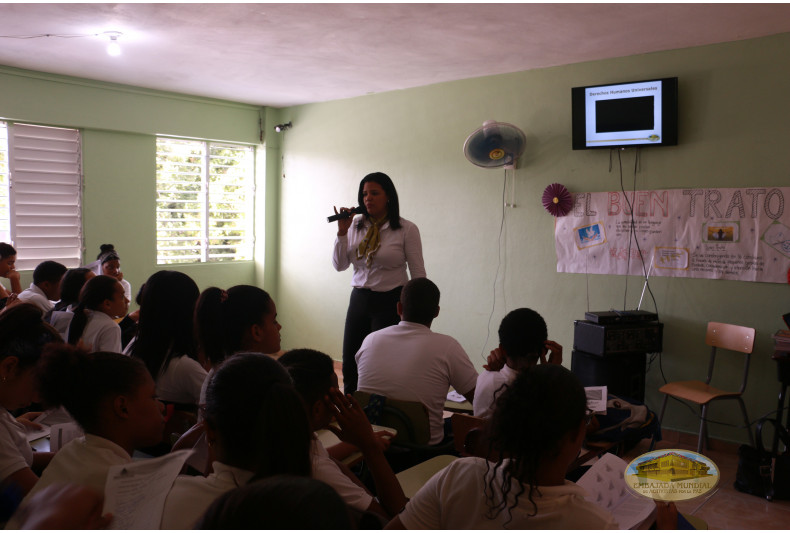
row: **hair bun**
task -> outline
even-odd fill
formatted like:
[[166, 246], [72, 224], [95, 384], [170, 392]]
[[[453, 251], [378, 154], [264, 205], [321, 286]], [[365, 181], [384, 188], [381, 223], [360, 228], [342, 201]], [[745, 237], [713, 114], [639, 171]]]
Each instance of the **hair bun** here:
[[100, 250], [102, 254], [107, 252], [114, 251], [115, 249], [113, 244], [103, 244], [100, 246]]

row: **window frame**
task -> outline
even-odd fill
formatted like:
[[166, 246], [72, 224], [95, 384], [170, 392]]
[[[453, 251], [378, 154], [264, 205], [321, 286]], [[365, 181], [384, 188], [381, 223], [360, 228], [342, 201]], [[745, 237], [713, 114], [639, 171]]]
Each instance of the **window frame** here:
[[[156, 266], [167, 265], [234, 263], [254, 260], [255, 237], [255, 209], [257, 152], [254, 145], [249, 144], [161, 135], [156, 135]], [[233, 157], [213, 154], [213, 149], [228, 149], [243, 155], [238, 165], [224, 165], [228, 168], [237, 167], [244, 169], [240, 174], [228, 175], [242, 178], [241, 185], [211, 179], [225, 175], [212, 172], [219, 167], [218, 160], [226, 160]], [[234, 194], [222, 189], [214, 192], [212, 185], [223, 187], [238, 187], [236, 202], [244, 207], [231, 212], [245, 213], [242, 219], [229, 218], [225, 219], [216, 216], [221, 199], [231, 198], [227, 203], [234, 204]], [[182, 219], [185, 225], [183, 229], [165, 227], [163, 222], [182, 222], [177, 218], [167, 218], [160, 215], [167, 212], [200, 213], [192, 222], [199, 221], [199, 228], [189, 227], [190, 219]], [[173, 147], [180, 145], [184, 150], [181, 155], [196, 160], [199, 156], [200, 162], [163, 161], [159, 143]], [[200, 181], [184, 181], [172, 178], [174, 174], [187, 175], [198, 175], [194, 172], [172, 170], [180, 165], [199, 168]], [[168, 194], [172, 195], [171, 204], [195, 204], [195, 209], [162, 209], [159, 203], [165, 201]], [[216, 244], [221, 240], [240, 241], [233, 254], [220, 254], [217, 250], [233, 248], [232, 244]], [[191, 246], [162, 247], [159, 243], [168, 242], [194, 242]], [[221, 228], [242, 233], [240, 237], [229, 235], [217, 236], [215, 232], [223, 232]], [[193, 186], [199, 184], [199, 190], [179, 191], [178, 186]], [[180, 251], [195, 250], [194, 254], [181, 256], [167, 254]], [[197, 236], [177, 236], [179, 232], [197, 232]], [[199, 153], [189, 152], [190, 145], [193, 149], [201, 147]], [[167, 162], [172, 168], [159, 168]], [[162, 173], [168, 175], [171, 179], [162, 179]], [[241, 220], [240, 225], [232, 224], [235, 220]], [[187, 195], [194, 195], [194, 199], [187, 199]], [[219, 224], [231, 223], [227, 228]], [[180, 191], [184, 198], [177, 198]]]
[[2, 195], [8, 202], [8, 228], [0, 233], [17, 251], [16, 270], [32, 270], [43, 260], [55, 260], [70, 268], [80, 267], [84, 253], [83, 205], [82, 132], [76, 128], [57, 127], [18, 121], [0, 121], [0, 126], [5, 130], [6, 150], [6, 183], [2, 185], [7, 193]]

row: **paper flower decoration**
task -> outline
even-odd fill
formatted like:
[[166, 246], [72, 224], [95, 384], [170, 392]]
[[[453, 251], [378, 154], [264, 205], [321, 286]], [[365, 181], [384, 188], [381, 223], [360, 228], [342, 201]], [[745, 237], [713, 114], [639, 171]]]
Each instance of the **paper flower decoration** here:
[[546, 187], [543, 193], [542, 200], [543, 205], [546, 210], [555, 217], [564, 216], [569, 212], [572, 206], [572, 197], [566, 187], [558, 183], [554, 183]]

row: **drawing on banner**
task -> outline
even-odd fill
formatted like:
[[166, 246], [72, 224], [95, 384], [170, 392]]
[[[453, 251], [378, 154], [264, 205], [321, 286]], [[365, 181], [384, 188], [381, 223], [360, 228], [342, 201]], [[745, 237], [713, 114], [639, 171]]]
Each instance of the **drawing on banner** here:
[[762, 235], [762, 240], [768, 245], [786, 257], [790, 257], [790, 228], [777, 221], [773, 221], [773, 222]]
[[648, 253], [652, 250], [655, 273], [660, 276], [685, 277], [777, 283], [787, 283], [790, 266], [790, 209], [785, 209], [785, 198], [790, 196], [790, 187], [746, 187], [742, 188], [674, 189], [632, 191], [587, 192], [573, 194], [573, 209], [565, 216], [555, 220], [555, 244], [558, 272], [593, 274], [644, 275]]
[[739, 222], [735, 221], [730, 222], [716, 222], [703, 224], [703, 242], [740, 242]]
[[596, 223], [575, 228], [576, 242], [578, 249], [583, 249], [603, 244], [606, 243], [605, 232], [600, 222], [596, 222]]
[[656, 247], [655, 252], [655, 264], [656, 268], [680, 270], [684, 270], [688, 269], [689, 263], [689, 251], [684, 248]]

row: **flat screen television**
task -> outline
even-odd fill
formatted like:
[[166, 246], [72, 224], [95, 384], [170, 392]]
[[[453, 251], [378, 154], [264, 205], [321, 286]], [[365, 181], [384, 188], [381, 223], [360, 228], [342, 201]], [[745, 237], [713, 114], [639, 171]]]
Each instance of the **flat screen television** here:
[[660, 79], [572, 88], [572, 144], [574, 150], [636, 146], [668, 146], [677, 144], [678, 78], [674, 77]]

